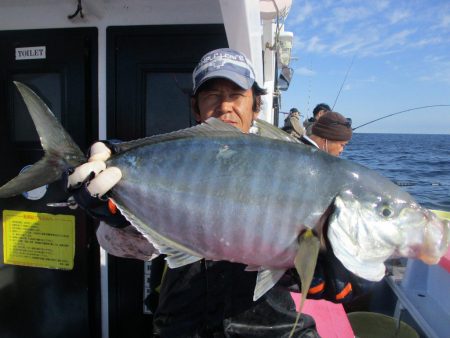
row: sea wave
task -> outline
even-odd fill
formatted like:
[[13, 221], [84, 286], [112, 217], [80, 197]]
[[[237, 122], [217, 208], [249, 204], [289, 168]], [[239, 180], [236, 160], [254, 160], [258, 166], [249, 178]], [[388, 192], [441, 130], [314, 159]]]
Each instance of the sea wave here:
[[346, 148], [343, 157], [359, 163], [376, 171], [395, 182], [417, 199], [418, 202], [428, 208], [450, 211], [450, 135], [423, 135], [401, 134], [363, 134], [357, 133]]

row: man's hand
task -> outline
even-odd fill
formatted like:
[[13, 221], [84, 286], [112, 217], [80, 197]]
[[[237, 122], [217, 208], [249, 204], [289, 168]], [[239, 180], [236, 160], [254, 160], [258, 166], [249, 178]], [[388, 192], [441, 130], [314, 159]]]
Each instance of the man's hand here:
[[111, 156], [112, 152], [110, 148], [103, 142], [96, 142], [91, 147], [88, 162], [77, 167], [66, 176], [66, 189], [73, 194], [73, 196], [78, 205], [85, 210], [88, 214], [97, 219], [105, 222], [112, 226], [122, 228], [130, 224], [117, 209], [113, 201], [109, 199], [106, 193], [119, 182], [122, 176], [120, 169], [116, 167], [106, 167], [105, 161]]
[[95, 142], [90, 149], [90, 155], [88, 162], [76, 168], [73, 173], [68, 176], [67, 184], [67, 188], [71, 190], [80, 188], [86, 182], [86, 188], [90, 195], [94, 197], [102, 197], [107, 192], [121, 179], [122, 175], [120, 169], [116, 167], [112, 167], [106, 168], [105, 162], [111, 155], [111, 150], [102, 142]]

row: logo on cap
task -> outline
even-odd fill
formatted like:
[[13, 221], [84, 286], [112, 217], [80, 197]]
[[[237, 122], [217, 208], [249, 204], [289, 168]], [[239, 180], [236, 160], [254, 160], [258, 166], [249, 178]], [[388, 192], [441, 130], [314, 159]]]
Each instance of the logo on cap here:
[[225, 64], [225, 60], [221, 59], [217, 60], [214, 60], [211, 64], [211, 66], [215, 68], [215, 69], [219, 69], [223, 67]]
[[210, 79], [217, 78], [224, 78], [229, 80], [246, 90], [250, 88], [255, 82], [255, 74], [251, 64], [244, 54], [229, 48], [220, 49], [214, 50], [208, 53], [200, 60], [193, 73], [193, 93], [195, 94], [199, 87], [205, 82]]

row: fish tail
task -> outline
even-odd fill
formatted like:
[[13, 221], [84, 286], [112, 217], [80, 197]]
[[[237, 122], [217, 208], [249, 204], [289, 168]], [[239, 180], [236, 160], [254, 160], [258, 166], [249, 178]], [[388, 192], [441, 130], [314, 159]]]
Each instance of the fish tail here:
[[43, 158], [32, 166], [29, 170], [24, 171], [1, 187], [0, 188], [0, 198], [4, 198], [11, 197], [53, 182], [61, 178], [62, 173], [68, 169], [77, 166], [86, 161], [84, 154], [63, 127], [48, 107], [37, 94], [24, 84], [16, 81], [14, 83], [19, 91], [26, 105], [31, 116], [41, 141], [41, 144], [45, 153]]
[[304, 232], [299, 238], [299, 248], [294, 261], [295, 266], [300, 278], [301, 284], [301, 291], [302, 295], [296, 319], [290, 334], [289, 338], [293, 337], [297, 325], [300, 317], [305, 300], [313, 278], [318, 256], [320, 247], [320, 241], [310, 228]]

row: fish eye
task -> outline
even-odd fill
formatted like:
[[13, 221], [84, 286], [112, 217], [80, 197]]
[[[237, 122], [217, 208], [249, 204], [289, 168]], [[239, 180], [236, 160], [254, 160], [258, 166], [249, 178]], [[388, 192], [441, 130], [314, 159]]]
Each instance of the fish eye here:
[[387, 218], [393, 215], [393, 210], [390, 206], [386, 205], [382, 205], [381, 210], [381, 214], [385, 217]]
[[383, 216], [388, 217], [390, 216], [392, 212], [390, 208], [386, 207], [385, 206], [382, 210], [382, 212]]

